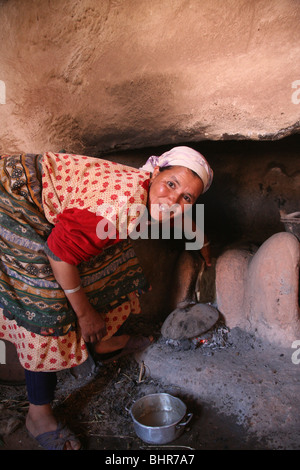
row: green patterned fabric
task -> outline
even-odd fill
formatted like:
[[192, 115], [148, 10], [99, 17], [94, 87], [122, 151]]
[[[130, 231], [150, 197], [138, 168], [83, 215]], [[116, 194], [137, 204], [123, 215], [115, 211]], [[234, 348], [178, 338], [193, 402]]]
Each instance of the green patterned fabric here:
[[[61, 336], [76, 328], [76, 316], [60, 287], [54, 277], [45, 250], [45, 243], [53, 227], [44, 216], [42, 202], [41, 175], [41, 163], [42, 155], [24, 154], [25, 155], [2, 156], [0, 160], [0, 306], [7, 318], [16, 320], [17, 324], [24, 327], [28, 330], [42, 335]], [[129, 241], [125, 240], [106, 249], [96, 257], [78, 266], [83, 286], [92, 305], [99, 311], [106, 312], [124, 302], [128, 294], [134, 291], [143, 292], [149, 288], [133, 249]]]

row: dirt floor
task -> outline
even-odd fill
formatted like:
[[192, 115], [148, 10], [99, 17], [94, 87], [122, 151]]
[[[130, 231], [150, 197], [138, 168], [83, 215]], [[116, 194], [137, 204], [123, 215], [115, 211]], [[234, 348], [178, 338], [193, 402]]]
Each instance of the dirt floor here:
[[[291, 360], [292, 351], [281, 351], [269, 345], [264, 345], [254, 338], [238, 330], [230, 331], [219, 323], [208, 334], [204, 335], [200, 343], [190, 342], [167, 342], [159, 335], [160, 325], [151, 326], [156, 337], [155, 344], [137, 358], [128, 357], [107, 365], [86, 364], [85, 368], [58, 373], [58, 385], [54, 405], [56, 416], [65, 418], [82, 439], [86, 450], [112, 450], [116, 451], [157, 450], [177, 451], [222, 450], [300, 449], [299, 413], [300, 365], [293, 364]], [[163, 445], [154, 445], [143, 442], [135, 433], [129, 409], [136, 400], [146, 394], [166, 392], [182, 399], [193, 417], [182, 435], [173, 442]], [[0, 385], [0, 399], [1, 407], [0, 422], [0, 450], [37, 450], [41, 448], [27, 433], [24, 423], [28, 405], [24, 385], [12, 386]], [[149, 333], [149, 325], [143, 323], [143, 318], [136, 318], [127, 331]]]

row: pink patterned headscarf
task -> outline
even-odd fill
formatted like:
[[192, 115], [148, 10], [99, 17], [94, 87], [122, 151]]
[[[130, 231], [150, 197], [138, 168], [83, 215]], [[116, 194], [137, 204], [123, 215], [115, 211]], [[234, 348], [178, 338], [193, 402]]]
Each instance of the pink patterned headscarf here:
[[146, 163], [141, 169], [147, 171], [152, 172], [156, 166], [162, 167], [171, 166], [182, 166], [191, 169], [199, 176], [203, 183], [204, 188], [203, 193], [209, 189], [213, 179], [213, 171], [204, 157], [204, 156], [192, 148], [184, 146], [179, 146], [171, 149], [160, 156], [151, 156]]

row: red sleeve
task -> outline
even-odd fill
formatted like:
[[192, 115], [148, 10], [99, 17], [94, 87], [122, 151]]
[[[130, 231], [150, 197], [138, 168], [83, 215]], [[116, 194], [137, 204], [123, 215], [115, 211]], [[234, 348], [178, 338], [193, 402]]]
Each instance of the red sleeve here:
[[106, 239], [100, 239], [97, 235], [97, 224], [104, 218], [93, 213], [85, 209], [75, 209], [68, 209], [58, 215], [57, 222], [47, 240], [47, 244], [52, 253], [57, 256], [61, 260], [73, 265], [78, 265], [81, 261], [85, 261], [98, 254], [107, 246], [118, 242], [119, 238], [114, 227], [110, 227], [110, 233], [108, 230]]

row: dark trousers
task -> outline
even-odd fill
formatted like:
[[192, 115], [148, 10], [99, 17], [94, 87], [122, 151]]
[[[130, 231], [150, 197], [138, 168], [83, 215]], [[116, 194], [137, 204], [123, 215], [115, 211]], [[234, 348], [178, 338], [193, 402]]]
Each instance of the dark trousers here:
[[38, 405], [50, 404], [53, 401], [57, 382], [57, 377], [55, 372], [34, 372], [25, 370], [25, 376], [27, 389], [28, 399], [31, 404]]

